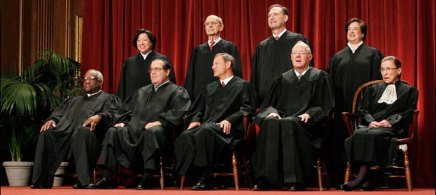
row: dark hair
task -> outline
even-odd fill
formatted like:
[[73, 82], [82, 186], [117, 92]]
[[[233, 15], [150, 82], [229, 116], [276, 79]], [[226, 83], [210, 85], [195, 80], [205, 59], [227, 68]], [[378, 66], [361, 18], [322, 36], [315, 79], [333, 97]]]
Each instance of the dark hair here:
[[155, 59], [151, 62], [158, 60], [164, 63], [163, 65], [163, 69], [166, 70], [171, 70], [172, 68], [172, 67], [168, 60], [167, 60], [163, 58], [157, 58]]
[[395, 66], [397, 67], [395, 68], [401, 68], [401, 63], [399, 59], [397, 57], [393, 56], [388, 56], [384, 57], [381, 61], [381, 62], [388, 61], [393, 61]]
[[223, 60], [226, 62], [230, 61], [231, 63], [231, 68], [234, 69], [236, 65], [236, 63], [235, 58], [231, 55], [227, 53], [218, 53], [213, 57], [215, 58], [219, 56], [222, 56]]
[[135, 34], [132, 40], [132, 45], [137, 49], [138, 49], [137, 46], [137, 42], [139, 35], [143, 33], [147, 34], [148, 37], [152, 43], [152, 50], [156, 49], [155, 48], [156, 42], [156, 37], [151, 31], [144, 29], [138, 29], [138, 30]]
[[289, 15], [289, 10], [285, 7], [279, 4], [274, 4], [270, 6], [269, 5], [268, 12], [272, 9], [272, 8], [277, 7], [281, 8], [283, 12], [285, 15]]
[[367, 36], [367, 27], [366, 23], [362, 20], [358, 18], [352, 18], [346, 23], [345, 27], [345, 31], [346, 33], [348, 32], [348, 28], [350, 24], [354, 22], [358, 22], [360, 26], [361, 31], [364, 36], [363, 35], [362, 39], [364, 42]]

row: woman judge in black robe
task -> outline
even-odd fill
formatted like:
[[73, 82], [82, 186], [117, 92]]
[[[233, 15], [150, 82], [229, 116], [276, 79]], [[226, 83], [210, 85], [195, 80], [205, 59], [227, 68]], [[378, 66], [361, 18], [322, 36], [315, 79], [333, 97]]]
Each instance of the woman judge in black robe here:
[[345, 166], [345, 162], [342, 143], [348, 135], [346, 128], [341, 117], [341, 112], [351, 112], [352, 104], [355, 91], [363, 84], [369, 81], [381, 79], [381, 75], [379, 71], [380, 67], [380, 61], [383, 57], [380, 51], [375, 48], [366, 45], [364, 41], [367, 36], [367, 26], [364, 21], [357, 18], [352, 18], [346, 23], [345, 28], [347, 35], [347, 46], [343, 49], [335, 54], [331, 59], [328, 68], [328, 72], [331, 78], [331, 82], [335, 97], [334, 120], [332, 130], [328, 133], [329, 137], [328, 140], [332, 140], [327, 151], [331, 151], [329, 155], [331, 157], [328, 164], [330, 164], [329, 171], [333, 186], [338, 186], [343, 180], [343, 171]]
[[359, 107], [359, 112], [361, 119], [360, 127], [355, 131], [353, 135], [345, 140], [345, 151], [347, 159], [354, 165], [360, 165], [359, 173], [355, 179], [340, 186], [344, 191], [349, 191], [360, 188], [366, 190], [372, 190], [369, 168], [374, 165], [386, 166], [392, 161], [395, 148], [395, 142], [397, 137], [403, 137], [407, 134], [407, 130], [412, 118], [413, 112], [416, 108], [418, 93], [417, 89], [400, 80], [401, 70], [401, 64], [399, 60], [391, 55], [383, 59], [381, 65], [381, 71], [384, 82], [369, 87], [365, 96]]

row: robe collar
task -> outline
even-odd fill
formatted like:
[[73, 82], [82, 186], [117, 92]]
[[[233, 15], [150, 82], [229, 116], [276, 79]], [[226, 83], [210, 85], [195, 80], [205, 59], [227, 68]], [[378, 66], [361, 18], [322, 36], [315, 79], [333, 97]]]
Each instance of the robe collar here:
[[100, 90], [94, 93], [90, 94], [87, 93], [87, 95], [86, 93], [87, 97], [91, 97], [98, 94], [102, 92], [101, 88]]
[[223, 80], [220, 80], [220, 83], [224, 82], [225, 86], [229, 83], [228, 82], [234, 77], [233, 75]]
[[153, 84], [153, 88], [154, 92], [157, 92], [159, 89], [160, 88], [170, 82], [170, 80], [168, 80], [163, 83], [159, 85], [155, 86]]
[[362, 44], [363, 46], [363, 41], [360, 42], [356, 45], [352, 45], [352, 44], [348, 42], [347, 44], [350, 49], [352, 52], [352, 53], [356, 53], [355, 52]]
[[285, 29], [278, 34], [279, 35], [272, 34], [272, 35], [274, 39], [277, 35], [279, 38], [287, 31], [286, 27]]
[[151, 50], [145, 54], [142, 54], [140, 51], [140, 54], [144, 60], [146, 59], [148, 55], [153, 51]]

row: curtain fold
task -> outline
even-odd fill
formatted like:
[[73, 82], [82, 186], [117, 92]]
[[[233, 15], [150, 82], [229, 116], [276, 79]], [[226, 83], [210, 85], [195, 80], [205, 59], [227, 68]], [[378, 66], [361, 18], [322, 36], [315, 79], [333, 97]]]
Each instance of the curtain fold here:
[[93, 0], [84, 2], [83, 48], [82, 53], [82, 71], [92, 68], [100, 70], [105, 75], [104, 90], [112, 93], [116, 93], [121, 72], [122, 63], [130, 56], [137, 54], [137, 50], [131, 45], [131, 39], [138, 28], [150, 29], [157, 37], [156, 51], [168, 56], [173, 62], [178, 85], [183, 85], [191, 52], [196, 45], [207, 41], [203, 23], [206, 17], [212, 13], [224, 19], [224, 30], [221, 37], [237, 44], [241, 57], [244, 79], [250, 80], [251, 58], [257, 44], [272, 34], [267, 24], [267, 15], [269, 4], [280, 3], [290, 10], [287, 29], [304, 35], [310, 42], [314, 55], [314, 66], [325, 70], [332, 55], [346, 46], [346, 35], [344, 25], [349, 18], [356, 17], [363, 19], [368, 24], [367, 44], [381, 50], [384, 56], [393, 55], [399, 57], [403, 65], [403, 79], [418, 87], [419, 93], [419, 128], [417, 136], [416, 163], [413, 167], [415, 183], [419, 186], [434, 186], [435, 118], [435, 40], [435, 0], [363, 0], [359, 1], [347, 0], [304, 0], [182, 0]]

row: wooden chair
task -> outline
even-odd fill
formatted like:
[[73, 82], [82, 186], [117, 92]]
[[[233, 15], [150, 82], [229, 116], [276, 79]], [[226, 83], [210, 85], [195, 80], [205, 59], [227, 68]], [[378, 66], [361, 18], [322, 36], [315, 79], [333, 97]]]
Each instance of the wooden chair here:
[[[390, 178], [405, 178], [407, 183], [407, 187], [409, 191], [412, 191], [412, 181], [409, 157], [408, 153], [408, 149], [410, 145], [414, 143], [414, 135], [417, 130], [417, 123], [419, 111], [415, 110], [413, 113], [413, 117], [412, 122], [408, 130], [408, 137], [399, 139], [396, 140], [397, 149], [402, 152], [404, 159], [404, 166], [392, 165], [391, 164], [390, 168], [401, 169], [403, 170], [404, 174], [393, 174], [387, 176]], [[376, 81], [371, 81], [364, 84], [357, 89], [354, 96], [352, 108], [352, 113], [344, 112], [342, 114], [343, 119], [350, 136], [352, 135], [354, 131], [358, 128], [358, 122], [359, 124], [356, 108], [359, 103], [363, 98], [364, 93], [369, 86], [385, 81], [381, 80], [374, 80]], [[349, 161], [346, 165], [345, 179], [345, 183], [348, 183], [351, 173], [351, 166]], [[371, 167], [371, 169], [377, 169], [380, 167]]]
[[[248, 164], [247, 154], [246, 147], [246, 143], [251, 143], [249, 139], [253, 133], [254, 132], [250, 132], [251, 116], [247, 115], [243, 115], [243, 126], [245, 131], [245, 135], [240, 143], [237, 144], [241, 147], [236, 146], [235, 149], [232, 149], [231, 165], [232, 163], [232, 172], [218, 172], [216, 171], [212, 173], [213, 178], [214, 177], [223, 176], [233, 176], [234, 183], [236, 191], [240, 189], [239, 184], [239, 174], [243, 175], [247, 177], [248, 183], [251, 187], [252, 185], [252, 180], [250, 170]], [[185, 176], [181, 176], [180, 181], [180, 190], [183, 190], [184, 186], [185, 178]], [[238, 154], [242, 159], [242, 164], [238, 164]], [[244, 169], [242, 171], [238, 168], [240, 167]], [[217, 166], [221, 166], [225, 164], [220, 164]]]

